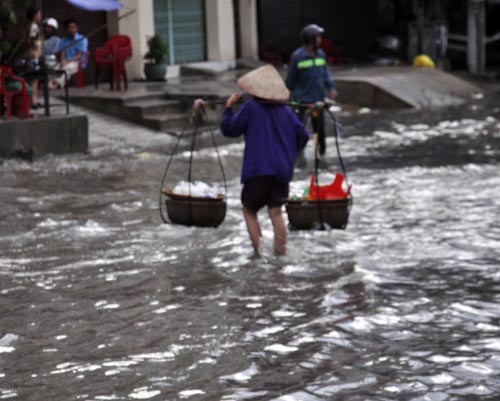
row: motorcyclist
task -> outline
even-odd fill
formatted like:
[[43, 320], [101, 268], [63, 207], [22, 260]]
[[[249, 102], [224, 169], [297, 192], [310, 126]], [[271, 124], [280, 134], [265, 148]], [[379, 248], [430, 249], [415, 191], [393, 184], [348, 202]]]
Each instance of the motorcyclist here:
[[[324, 29], [316, 24], [311, 24], [304, 27], [301, 32], [301, 39], [304, 44], [291, 55], [286, 83], [292, 94], [292, 100], [298, 103], [305, 103], [309, 104], [319, 102], [323, 102], [326, 95], [334, 99], [337, 95], [335, 83], [328, 69], [325, 54], [320, 46]], [[326, 143], [324, 127], [324, 114], [322, 110], [315, 110], [311, 114], [314, 133], [318, 133], [319, 151], [320, 155], [324, 155], [326, 151]], [[304, 118], [305, 108], [297, 108], [296, 112], [301, 120]]]

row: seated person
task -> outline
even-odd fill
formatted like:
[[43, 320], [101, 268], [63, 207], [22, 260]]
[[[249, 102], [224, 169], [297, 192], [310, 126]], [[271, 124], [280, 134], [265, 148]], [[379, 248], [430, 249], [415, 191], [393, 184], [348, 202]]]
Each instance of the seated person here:
[[[60, 47], [60, 62], [57, 68], [65, 70], [69, 78], [78, 72], [80, 61], [85, 61], [85, 58], [88, 51], [88, 39], [78, 33], [78, 25], [75, 19], [67, 19], [64, 23], [66, 31], [66, 36], [61, 40]], [[65, 83], [64, 75], [49, 83], [52, 89], [59, 87], [64, 87]], [[82, 67], [85, 68], [87, 64], [83, 64]]]
[[60, 46], [61, 38], [54, 34], [58, 29], [58, 23], [56, 19], [52, 18], [48, 18], [43, 21], [43, 34], [44, 32], [42, 43], [42, 56], [51, 55], [57, 55], [59, 52], [61, 47]]

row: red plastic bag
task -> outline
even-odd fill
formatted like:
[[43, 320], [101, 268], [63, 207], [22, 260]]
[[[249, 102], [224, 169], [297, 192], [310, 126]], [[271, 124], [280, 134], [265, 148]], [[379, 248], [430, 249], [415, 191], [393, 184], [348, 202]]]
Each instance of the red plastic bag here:
[[350, 184], [346, 192], [342, 187], [343, 182], [345, 178], [343, 174], [337, 173], [332, 184], [328, 185], [320, 186], [316, 186], [315, 181], [315, 176], [312, 176], [310, 181], [309, 194], [306, 200], [318, 200], [318, 196], [320, 200], [331, 200], [346, 199], [349, 195], [351, 190], [351, 186]]

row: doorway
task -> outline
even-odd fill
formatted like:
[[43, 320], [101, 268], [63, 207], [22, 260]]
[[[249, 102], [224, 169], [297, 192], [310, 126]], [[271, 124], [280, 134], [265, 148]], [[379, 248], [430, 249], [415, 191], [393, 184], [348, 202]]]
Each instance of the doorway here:
[[169, 64], [178, 64], [201, 61], [205, 60], [205, 13], [203, 0], [154, 0], [154, 14], [155, 32], [158, 34], [167, 42], [169, 50]]

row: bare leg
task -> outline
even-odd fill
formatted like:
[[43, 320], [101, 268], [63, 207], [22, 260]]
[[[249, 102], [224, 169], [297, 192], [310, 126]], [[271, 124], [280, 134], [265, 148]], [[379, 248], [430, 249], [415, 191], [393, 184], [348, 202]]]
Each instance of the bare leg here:
[[259, 250], [260, 241], [260, 237], [262, 236], [261, 228], [257, 218], [257, 214], [254, 212], [244, 207], [243, 208], [243, 212], [249, 235], [254, 249], [257, 254]]
[[286, 253], [287, 231], [283, 218], [282, 213], [282, 207], [274, 207], [269, 209], [269, 215], [272, 222], [273, 227], [274, 231], [274, 251], [276, 255], [283, 255]]
[[38, 80], [34, 80], [32, 84], [32, 91], [31, 104], [34, 106], [38, 104], [38, 85], [39, 81]]

